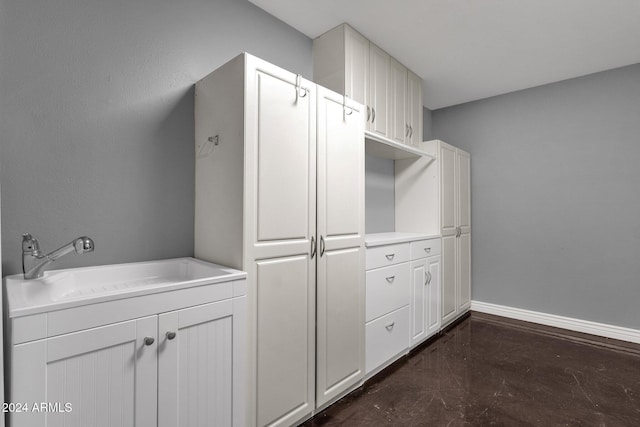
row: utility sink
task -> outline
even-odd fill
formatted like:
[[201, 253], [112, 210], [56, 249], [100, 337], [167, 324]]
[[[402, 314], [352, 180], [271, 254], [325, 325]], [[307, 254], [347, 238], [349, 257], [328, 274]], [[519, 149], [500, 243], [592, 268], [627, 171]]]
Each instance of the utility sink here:
[[39, 313], [71, 307], [171, 290], [246, 278], [244, 272], [191, 258], [178, 258], [155, 261], [47, 271], [38, 279], [24, 280], [23, 275], [19, 274], [5, 277], [5, 283], [10, 317]]

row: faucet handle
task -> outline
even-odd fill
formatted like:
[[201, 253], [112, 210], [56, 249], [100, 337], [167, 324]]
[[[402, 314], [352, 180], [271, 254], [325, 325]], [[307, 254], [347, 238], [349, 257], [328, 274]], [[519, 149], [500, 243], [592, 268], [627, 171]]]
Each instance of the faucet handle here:
[[38, 254], [40, 250], [38, 241], [29, 233], [23, 234], [22, 247], [23, 253], [29, 253]]

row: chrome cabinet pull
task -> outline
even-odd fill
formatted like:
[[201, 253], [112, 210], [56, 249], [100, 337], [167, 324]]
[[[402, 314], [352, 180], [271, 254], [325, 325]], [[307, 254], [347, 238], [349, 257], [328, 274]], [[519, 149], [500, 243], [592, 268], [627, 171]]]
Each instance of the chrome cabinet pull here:
[[430, 272], [427, 272], [428, 276], [428, 279], [427, 284], [430, 284], [432, 280], [432, 276]]
[[409, 134], [409, 125], [407, 124], [405, 124], [405, 136], [408, 136]]
[[424, 285], [428, 285], [429, 283], [428, 274], [425, 270], [425, 280]]
[[386, 277], [387, 282], [392, 283], [394, 281], [395, 277], [395, 275], [393, 276]]
[[146, 346], [149, 346], [153, 344], [155, 340], [153, 337], [145, 337], [143, 341]]
[[369, 122], [371, 115], [371, 110], [369, 106], [367, 106], [367, 120], [365, 121]]
[[393, 328], [395, 324], [395, 321], [385, 326], [385, 328], [389, 331], [391, 331]]
[[317, 249], [317, 246], [314, 235], [313, 237], [312, 235], [311, 244], [311, 259], [313, 259], [316, 253]]
[[167, 333], [166, 331], [166, 337], [168, 340], [172, 340], [176, 337], [176, 333], [172, 331], [168, 331]]
[[376, 123], [375, 122], [376, 115], [375, 108], [372, 107], [372, 123]]
[[429, 247], [425, 248], [424, 247], [424, 251], [428, 254], [431, 252], [431, 248]]
[[386, 254], [385, 257], [390, 261], [394, 259], [395, 255], [395, 253], [391, 253], [393, 254]]
[[302, 98], [306, 96], [307, 94], [307, 89], [301, 87], [301, 78], [302, 78], [300, 74], [296, 74], [296, 102], [298, 97]]
[[324, 254], [325, 250], [325, 245], [323, 236], [321, 236], [320, 243], [320, 256], [321, 258]]
[[410, 133], [409, 137], [412, 138], [413, 133], [413, 129], [411, 125], [410, 128]]

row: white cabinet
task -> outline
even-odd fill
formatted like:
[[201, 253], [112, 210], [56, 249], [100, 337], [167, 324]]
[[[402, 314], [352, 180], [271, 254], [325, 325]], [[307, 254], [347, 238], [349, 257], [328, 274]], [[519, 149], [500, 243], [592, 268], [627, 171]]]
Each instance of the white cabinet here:
[[[211, 284], [192, 290], [180, 290], [71, 308], [36, 316], [45, 320], [49, 331], [72, 331], [94, 312], [108, 324], [74, 332], [64, 333], [26, 342], [14, 342], [11, 351], [10, 364], [11, 378], [10, 397], [12, 402], [29, 403], [29, 412], [11, 413], [11, 425], [16, 427], [71, 426], [194, 426], [245, 426], [245, 358], [246, 346], [245, 325], [245, 299], [240, 290], [245, 289], [243, 280], [230, 284]], [[11, 319], [13, 339], [23, 336], [34, 316]], [[141, 312], [158, 312], [159, 314], [123, 321], [132, 307], [139, 307]], [[162, 309], [193, 305], [196, 300], [215, 300], [209, 303], [162, 313]], [[45, 411], [34, 411], [31, 405], [49, 402], [56, 406]], [[74, 324], [61, 320], [66, 316], [75, 319]]]
[[407, 142], [410, 134], [407, 111], [409, 97], [407, 91], [408, 87], [407, 79], [408, 71], [406, 67], [391, 57], [390, 66], [390, 85], [389, 105], [390, 127], [389, 138], [396, 142], [403, 143]]
[[417, 146], [422, 137], [422, 83], [420, 78], [388, 54], [365, 38], [348, 25], [342, 24], [315, 39], [313, 45], [314, 69], [314, 78], [317, 83], [345, 95], [366, 106], [367, 112], [365, 116], [367, 135]]
[[411, 281], [411, 347], [418, 344], [439, 331], [440, 327], [440, 315], [439, 311], [440, 291], [440, 238], [412, 242]]
[[406, 79], [407, 83], [407, 87], [406, 91], [407, 95], [406, 112], [405, 117], [406, 115], [407, 136], [405, 140], [409, 145], [418, 146], [422, 140], [423, 128], [423, 111], [422, 88], [422, 80], [416, 74], [409, 70], [408, 70]]
[[364, 111], [361, 105], [345, 97], [321, 88], [299, 76], [244, 53], [196, 83], [196, 183], [195, 254], [200, 258], [230, 265], [247, 271], [250, 334], [249, 425], [285, 426], [295, 424], [310, 416], [317, 407], [338, 397], [361, 380], [364, 372], [364, 141]]
[[428, 146], [439, 154], [438, 162], [440, 167], [440, 193], [442, 248], [442, 287], [441, 304], [442, 326], [447, 325], [470, 309], [471, 295], [471, 280], [470, 276], [471, 254], [470, 197], [470, 154], [443, 142], [438, 140], [427, 142]]

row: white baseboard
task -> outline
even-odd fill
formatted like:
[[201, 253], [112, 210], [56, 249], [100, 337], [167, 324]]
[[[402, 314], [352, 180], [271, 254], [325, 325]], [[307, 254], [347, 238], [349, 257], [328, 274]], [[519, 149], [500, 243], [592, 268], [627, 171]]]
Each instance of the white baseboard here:
[[640, 330], [622, 327], [601, 323], [544, 313], [477, 301], [472, 301], [470, 310], [485, 313], [550, 326], [614, 339], [636, 343], [640, 343]]

